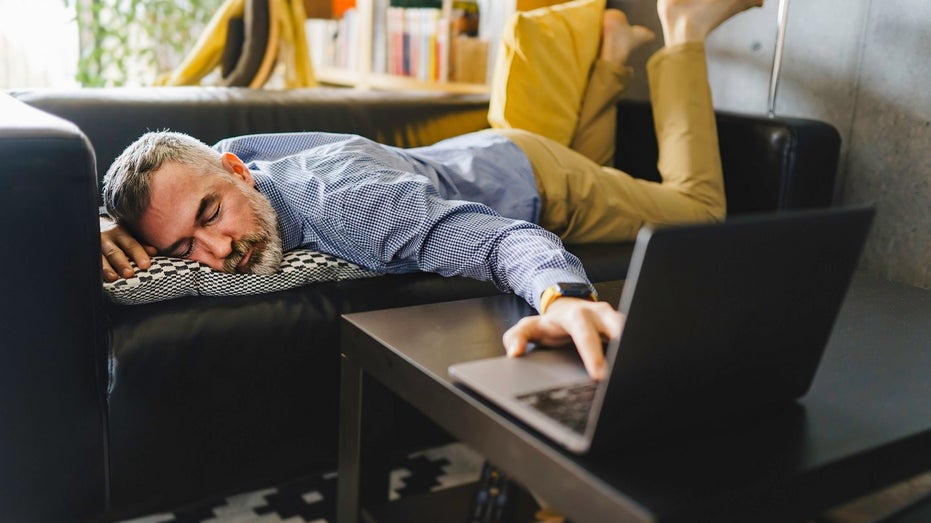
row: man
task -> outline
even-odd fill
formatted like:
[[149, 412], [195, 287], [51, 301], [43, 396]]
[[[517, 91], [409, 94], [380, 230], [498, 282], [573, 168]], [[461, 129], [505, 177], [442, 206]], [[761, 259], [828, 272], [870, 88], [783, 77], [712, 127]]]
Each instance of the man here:
[[[725, 211], [723, 184], [703, 43], [709, 32], [738, 12], [762, 4], [762, 0], [659, 0], [657, 5], [666, 44], [648, 64], [663, 183], [646, 182], [601, 164], [613, 155], [613, 108], [630, 70], [624, 66], [630, 51], [653, 38], [649, 29], [630, 26], [621, 11], [604, 10], [598, 61], [554, 64], [559, 69], [592, 71], [584, 83], [573, 132], [558, 136], [565, 124], [548, 130], [547, 108], [561, 101], [567, 89], [534, 78], [533, 106], [509, 91], [517, 71], [530, 76], [554, 66], [511, 52], [506, 66], [495, 74], [489, 119], [494, 129], [447, 140], [430, 147], [405, 150], [384, 146], [356, 136], [315, 133], [247, 136], [220, 141], [213, 149], [189, 137], [172, 133], [148, 133], [129, 147], [112, 165], [104, 181], [104, 201], [116, 224], [102, 224], [103, 275], [109, 281], [132, 275], [129, 259], [145, 269], [154, 253], [191, 259], [226, 272], [275, 272], [282, 251], [305, 245], [382, 272], [424, 271], [488, 280], [523, 297], [541, 312], [509, 328], [503, 339], [508, 355], [520, 355], [529, 341], [545, 344], [574, 342], [590, 375], [597, 380], [605, 375], [602, 340], [619, 334], [622, 318], [612, 305], [596, 301], [580, 261], [564, 250], [559, 239], [586, 242], [632, 239], [643, 222], [673, 223], [721, 219]], [[571, 40], [591, 40], [582, 29]], [[598, 4], [600, 0], [577, 0], [578, 5]]]

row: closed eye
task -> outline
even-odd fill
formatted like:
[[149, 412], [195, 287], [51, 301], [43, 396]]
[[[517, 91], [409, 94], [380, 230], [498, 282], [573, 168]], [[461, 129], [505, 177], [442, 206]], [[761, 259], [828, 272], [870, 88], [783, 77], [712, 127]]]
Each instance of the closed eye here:
[[[206, 195], [201, 199], [195, 220], [195, 228], [210, 225], [218, 221], [221, 213], [220, 196], [214, 192]], [[170, 257], [189, 258], [192, 254], [195, 248], [195, 241], [192, 237], [187, 239], [181, 239], [177, 241], [164, 251]], [[178, 253], [178, 249], [185, 245], [186, 241], [186, 246], [182, 252]], [[209, 209], [213, 208], [213, 212], [205, 216]]]
[[[218, 203], [213, 213], [205, 220], [203, 222], [204, 225], [209, 225], [215, 223], [218, 219], [220, 214], [221, 208]], [[186, 249], [178, 255], [178, 257], [187, 259], [191, 256], [194, 250], [195, 246], [195, 242], [192, 238], [189, 242]]]
[[191, 240], [188, 244], [187, 248], [181, 253], [176, 255], [176, 257], [182, 258], [186, 259], [190, 257], [193, 252], [194, 248], [194, 240]]
[[207, 225], [211, 224], [217, 221], [218, 218], [220, 213], [220, 205], [217, 205], [215, 210], [211, 216], [206, 219], [204, 223]]

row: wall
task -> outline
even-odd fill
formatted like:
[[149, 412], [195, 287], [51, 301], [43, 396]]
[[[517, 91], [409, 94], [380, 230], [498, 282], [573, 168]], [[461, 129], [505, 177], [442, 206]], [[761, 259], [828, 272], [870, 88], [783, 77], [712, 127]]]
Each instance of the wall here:
[[[877, 207], [877, 215], [860, 268], [892, 280], [931, 289], [931, 72], [931, 2], [921, 0], [791, 0], [782, 72], [776, 103], [777, 115], [813, 118], [833, 123], [844, 139], [835, 200], [840, 204], [868, 204]], [[768, 108], [769, 75], [775, 44], [779, 0], [767, 0], [765, 7], [744, 13], [720, 27], [708, 42], [709, 73], [717, 109], [765, 115]], [[632, 22], [649, 26], [661, 34], [653, 0], [609, 0], [609, 5], [625, 10]], [[648, 94], [642, 73], [629, 95], [644, 100]], [[639, 72], [652, 48], [634, 55], [632, 62]]]

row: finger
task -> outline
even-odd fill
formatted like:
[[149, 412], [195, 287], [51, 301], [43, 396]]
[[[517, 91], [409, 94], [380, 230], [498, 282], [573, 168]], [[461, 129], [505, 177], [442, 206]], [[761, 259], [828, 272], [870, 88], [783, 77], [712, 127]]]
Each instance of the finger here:
[[598, 302], [593, 304], [591, 309], [597, 330], [604, 340], [618, 337], [621, 331], [624, 316], [613, 306], [607, 302]]
[[[121, 242], [122, 249], [126, 256], [134, 261], [140, 269], [145, 269], [149, 268], [151, 261], [149, 254], [143, 245], [130, 236], [127, 240]], [[122, 236], [120, 239], [123, 240]]]
[[101, 254], [102, 262], [102, 277], [105, 282], [111, 283], [119, 279], [119, 275], [116, 272], [112, 267], [105, 256]]
[[123, 250], [114, 243], [110, 242], [104, 242], [102, 246], [103, 255], [109, 263], [111, 267], [120, 277], [129, 278], [134, 275], [134, 270]]
[[527, 346], [531, 341], [542, 346], [560, 346], [567, 345], [571, 340], [569, 335], [565, 329], [560, 323], [545, 316], [531, 316], [523, 318], [506, 332], [506, 349], [513, 351], [515, 356], [526, 352]]
[[586, 365], [586, 369], [593, 379], [600, 380], [607, 378], [608, 371], [604, 347], [605, 342], [619, 337], [623, 323], [623, 317], [616, 309], [605, 302], [601, 302], [598, 306], [590, 310], [592, 323], [597, 334], [597, 341], [588, 336], [582, 346], [576, 344], [581, 356]]
[[506, 352], [509, 357], [516, 357], [525, 353], [527, 344], [532, 337], [532, 334], [536, 329], [535, 325], [539, 323], [539, 316], [532, 316], [523, 318], [505, 332], [502, 339]]
[[[586, 308], [587, 316], [594, 328], [596, 335], [589, 332], [591, 337], [586, 338], [585, 347], [578, 348], [589, 373], [594, 379], [600, 380], [607, 378], [607, 369], [604, 348], [604, 341], [618, 338], [623, 327], [624, 317], [615, 307], [606, 302], [597, 302]], [[591, 339], [596, 336], [597, 340]]]
[[566, 324], [566, 329], [571, 337], [582, 360], [587, 372], [593, 379], [598, 380], [604, 379], [606, 373], [602, 337], [597, 327], [597, 322], [589, 310], [585, 309], [580, 312], [581, 318], [576, 318]]
[[605, 365], [603, 342], [606, 338], [616, 337], [620, 331], [620, 315], [615, 309], [605, 302], [596, 303], [580, 301], [563, 303], [558, 315], [554, 316], [555, 320], [559, 321], [572, 339], [588, 373], [593, 379], [600, 380], [606, 377], [607, 371]]

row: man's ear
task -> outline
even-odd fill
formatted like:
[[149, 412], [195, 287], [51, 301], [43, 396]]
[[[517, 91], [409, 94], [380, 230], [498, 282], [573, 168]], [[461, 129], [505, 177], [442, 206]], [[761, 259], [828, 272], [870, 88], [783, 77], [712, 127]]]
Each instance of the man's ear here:
[[255, 187], [255, 181], [246, 165], [233, 153], [230, 152], [226, 152], [221, 155], [221, 162], [225, 170], [244, 181], [251, 187]]

